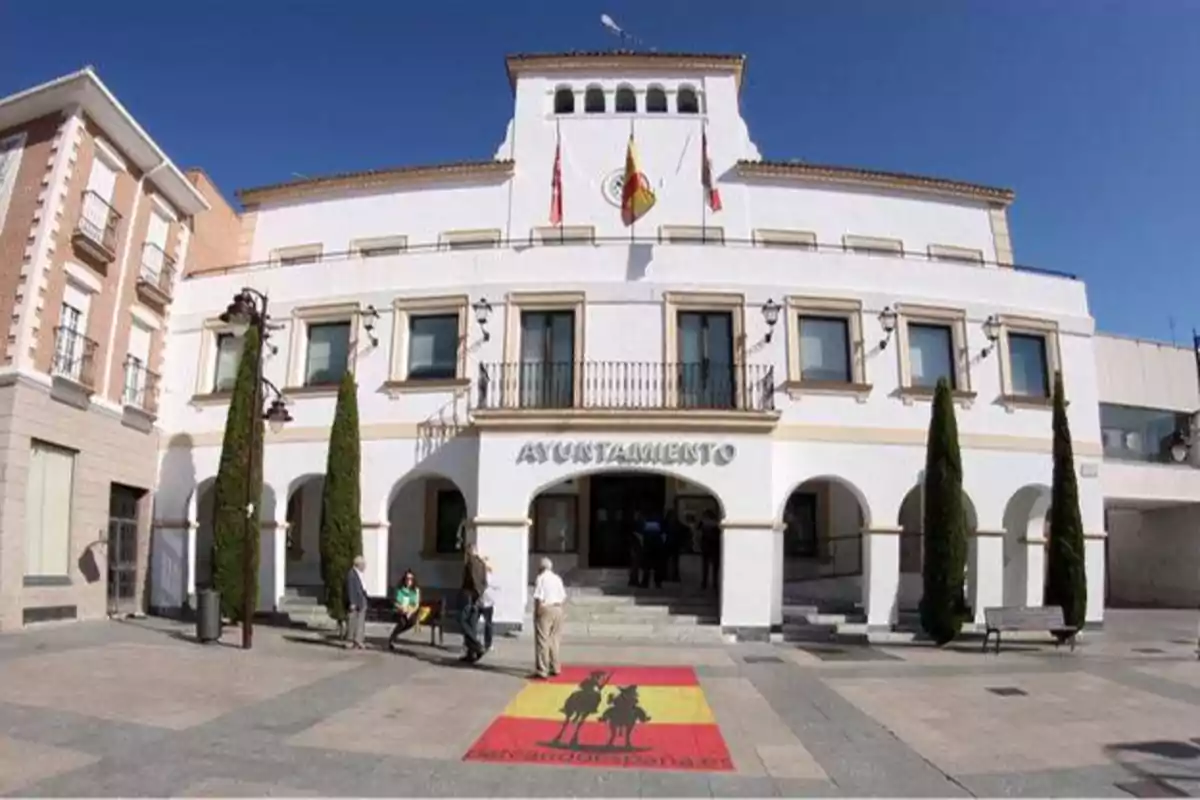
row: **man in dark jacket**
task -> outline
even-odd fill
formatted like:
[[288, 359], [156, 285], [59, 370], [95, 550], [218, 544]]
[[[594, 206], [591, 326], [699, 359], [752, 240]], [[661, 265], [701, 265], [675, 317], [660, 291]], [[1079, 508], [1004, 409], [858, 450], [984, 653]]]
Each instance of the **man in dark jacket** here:
[[348, 634], [351, 649], [364, 649], [366, 612], [369, 600], [365, 587], [364, 575], [365, 569], [365, 559], [361, 556], [356, 556], [345, 580], [345, 596], [347, 608]]
[[481, 596], [488, 586], [487, 565], [478, 554], [475, 543], [470, 543], [465, 550], [465, 558], [462, 579], [462, 606], [459, 619], [463, 634], [466, 651], [461, 660], [470, 663], [477, 661], [484, 655], [485, 649], [479, 638], [480, 600]]
[[640, 584], [642, 588], [648, 588], [652, 576], [656, 588], [661, 588], [664, 577], [664, 560], [666, 544], [666, 534], [662, 521], [656, 516], [649, 516], [643, 520], [641, 529], [643, 548], [643, 566]]
[[702, 578], [701, 589], [707, 589], [710, 572], [713, 580], [714, 588], [720, 589], [721, 527], [716, 514], [710, 509], [706, 509], [703, 514], [699, 525], [702, 561]]

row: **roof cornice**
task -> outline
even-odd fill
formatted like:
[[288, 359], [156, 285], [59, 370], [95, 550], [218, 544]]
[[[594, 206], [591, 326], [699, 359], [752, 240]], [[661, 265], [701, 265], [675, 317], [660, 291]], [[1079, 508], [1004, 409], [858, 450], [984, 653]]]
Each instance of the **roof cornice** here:
[[421, 165], [334, 174], [238, 190], [235, 194], [241, 203], [247, 207], [283, 200], [289, 200], [340, 191], [374, 189], [425, 181], [468, 180], [491, 177], [507, 177], [512, 174], [514, 162], [509, 159], [473, 162], [456, 162], [438, 165]]
[[100, 127], [106, 137], [141, 170], [170, 203], [186, 215], [193, 215], [210, 207], [206, 200], [111, 92], [90, 66], [78, 71], [0, 99], [0, 130], [16, 126], [52, 113], [77, 107]]
[[542, 72], [587, 69], [658, 70], [701, 71], [725, 71], [733, 73], [736, 85], [740, 89], [745, 67], [745, 56], [728, 54], [701, 54], [615, 51], [605, 52], [596, 51], [552, 54], [514, 54], [505, 58], [510, 84], [514, 89], [519, 75], [523, 72]]
[[1014, 190], [939, 178], [900, 173], [839, 166], [789, 162], [753, 161], [737, 161], [736, 169], [739, 176], [749, 178], [787, 179], [843, 185], [879, 188], [985, 202], [993, 205], [1005, 207], [1011, 204], [1015, 197]]

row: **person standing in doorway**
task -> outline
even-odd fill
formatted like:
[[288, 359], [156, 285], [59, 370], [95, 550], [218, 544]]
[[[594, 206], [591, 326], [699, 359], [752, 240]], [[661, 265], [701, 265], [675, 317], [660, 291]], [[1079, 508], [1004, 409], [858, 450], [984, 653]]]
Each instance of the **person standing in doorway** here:
[[459, 619], [466, 651], [460, 660], [469, 663], [474, 663], [484, 656], [484, 648], [478, 637], [478, 629], [480, 614], [480, 598], [487, 588], [487, 567], [478, 554], [475, 543], [471, 543], [466, 546], [461, 590], [462, 604]]
[[345, 580], [345, 594], [347, 609], [349, 648], [359, 650], [365, 649], [365, 626], [367, 605], [369, 601], [365, 586], [365, 559], [360, 555], [355, 558]]
[[652, 578], [656, 588], [661, 588], [664, 576], [665, 534], [662, 521], [656, 517], [648, 517], [643, 520], [641, 527], [641, 535], [643, 552], [642, 557], [643, 564], [640, 585], [643, 589], [648, 587]]
[[643, 567], [645, 552], [643, 533], [644, 517], [639, 510], [634, 515], [631, 525], [628, 530], [629, 554], [629, 587], [637, 587], [642, 583], [640, 574]]
[[703, 514], [699, 523], [702, 564], [702, 572], [701, 589], [707, 589], [711, 571], [714, 588], [720, 589], [721, 529], [715, 512], [711, 509], [706, 509]]
[[560, 577], [554, 572], [552, 560], [542, 557], [533, 593], [535, 630], [535, 663], [534, 680], [558, 675], [562, 669], [559, 654], [566, 596], [565, 587]]
[[664, 524], [666, 536], [665, 567], [665, 581], [670, 582], [680, 582], [680, 562], [687, 531], [674, 508], [667, 510], [664, 516]]

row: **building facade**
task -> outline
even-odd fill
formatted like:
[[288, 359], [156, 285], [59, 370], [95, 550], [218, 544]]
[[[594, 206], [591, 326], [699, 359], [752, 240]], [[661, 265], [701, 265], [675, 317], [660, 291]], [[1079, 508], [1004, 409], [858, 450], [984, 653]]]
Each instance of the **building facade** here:
[[157, 390], [165, 334], [178, 271], [188, 252], [193, 217], [209, 204], [89, 69], [0, 100], [0, 320], [7, 332], [0, 347], [0, 631], [44, 620], [93, 617], [142, 607], [158, 459]]
[[[260, 606], [276, 609], [288, 590], [317, 584], [320, 489], [338, 377], [352, 369], [358, 382], [363, 444], [362, 516], [372, 592], [381, 594], [410, 566], [429, 586], [456, 582], [464, 540], [474, 540], [496, 567], [499, 622], [522, 624], [533, 559], [549, 553], [562, 570], [624, 567], [632, 514], [674, 508], [690, 519], [711, 507], [723, 522], [720, 623], [727, 632], [757, 637], [781, 623], [785, 595], [860, 602], [870, 626], [887, 627], [920, 599], [921, 481], [933, 385], [944, 376], [954, 385], [971, 529], [969, 588], [973, 607], [1041, 602], [1051, 466], [1050, 388], [1055, 370], [1063, 371], [1069, 398], [1091, 581], [1088, 620], [1102, 620], [1105, 541], [1094, 328], [1081, 281], [1015, 267], [1006, 214], [1011, 192], [954, 181], [762, 159], [740, 112], [741, 57], [588, 54], [509, 58], [515, 112], [493, 160], [307, 179], [245, 191], [237, 263], [188, 277], [172, 314], [161, 423], [167, 432], [156, 509], [156, 606], [182, 606], [210, 575], [211, 495], [238, 346], [217, 318], [243, 285], [268, 294], [276, 327], [265, 375], [288, 397], [294, 422], [266, 441]], [[621, 175], [631, 135], [657, 203], [631, 227], [620, 220]], [[562, 225], [548, 224], [556, 149], [561, 155]], [[721, 206], [716, 211], [700, 180], [706, 146]]]

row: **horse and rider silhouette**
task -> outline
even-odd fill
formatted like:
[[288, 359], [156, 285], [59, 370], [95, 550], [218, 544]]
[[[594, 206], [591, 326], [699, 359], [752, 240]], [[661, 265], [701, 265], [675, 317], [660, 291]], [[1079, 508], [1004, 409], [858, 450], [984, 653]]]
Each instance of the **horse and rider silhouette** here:
[[[582, 728], [587, 719], [598, 712], [604, 699], [604, 690], [609, 684], [612, 674], [601, 671], [592, 671], [567, 698], [560, 712], [564, 717], [562, 726], [550, 745], [572, 749], [591, 748], [580, 743], [579, 739]], [[608, 697], [607, 706], [598, 720], [608, 725], [610, 736], [603, 749], [635, 749], [631, 738], [636, 724], [650, 722], [651, 718], [641, 706], [637, 686], [617, 687], [617, 692]], [[564, 744], [562, 740], [573, 723], [574, 731], [568, 742]], [[619, 736], [623, 741], [622, 745], [615, 744]]]

